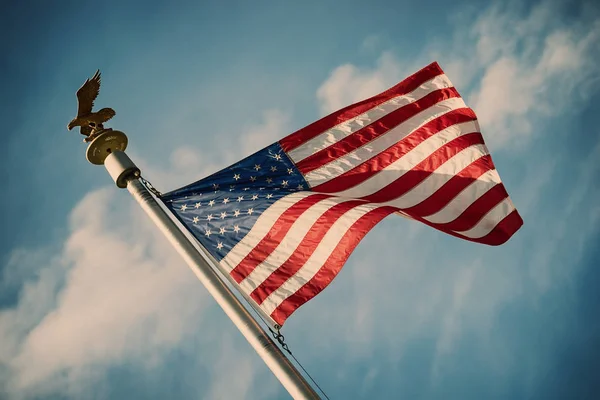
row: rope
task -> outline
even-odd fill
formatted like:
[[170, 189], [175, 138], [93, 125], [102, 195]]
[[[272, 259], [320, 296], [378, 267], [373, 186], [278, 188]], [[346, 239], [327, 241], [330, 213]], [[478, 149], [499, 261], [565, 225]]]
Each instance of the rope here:
[[280, 333], [279, 325], [276, 325], [276, 330], [271, 329], [270, 325], [254, 308], [247, 299], [243, 298], [245, 302], [250, 305], [250, 308], [254, 314], [258, 316], [268, 328], [271, 333], [280, 345], [282, 349], [286, 351], [293, 359], [296, 363], [309, 378], [324, 396], [327, 400], [331, 400], [330, 399], [323, 389], [319, 385], [316, 381], [293, 354], [289, 348], [286, 342], [285, 344], [285, 339], [284, 335]]
[[269, 326], [269, 329], [275, 339], [279, 342], [281, 346], [294, 360], [315, 385], [324, 396], [328, 400], [330, 400], [326, 393], [324, 391], [318, 384], [314, 378], [313, 378], [299, 361], [292, 353], [288, 346], [285, 342], [285, 338], [283, 334], [281, 334], [280, 330], [274, 331]]
[[314, 379], [303, 366], [290, 351], [289, 353], [294, 360], [301, 368], [304, 372], [316, 386], [319, 390], [324, 396], [327, 400], [331, 400], [330, 399], [324, 391], [318, 384]]

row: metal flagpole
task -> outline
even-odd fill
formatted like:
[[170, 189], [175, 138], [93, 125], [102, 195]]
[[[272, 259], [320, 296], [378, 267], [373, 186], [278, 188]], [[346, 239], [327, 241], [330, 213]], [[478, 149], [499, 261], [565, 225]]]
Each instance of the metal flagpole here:
[[109, 129], [95, 133], [87, 151], [87, 160], [94, 164], [104, 165], [119, 188], [126, 188], [185, 260], [198, 278], [259, 355], [294, 399], [320, 399], [320, 397], [271, 338], [240, 302], [234, 294], [168, 215], [140, 180], [140, 170], [126, 154], [127, 138], [123, 132]]

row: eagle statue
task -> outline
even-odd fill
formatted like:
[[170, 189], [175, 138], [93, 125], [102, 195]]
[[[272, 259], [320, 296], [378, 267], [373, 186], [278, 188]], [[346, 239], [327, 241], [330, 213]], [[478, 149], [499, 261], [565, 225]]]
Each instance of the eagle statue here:
[[114, 110], [110, 108], [104, 108], [96, 112], [92, 112], [92, 108], [95, 100], [99, 93], [101, 73], [98, 69], [91, 79], [87, 79], [77, 92], [78, 106], [77, 117], [70, 122], [67, 127], [70, 130], [77, 126], [80, 126], [80, 133], [86, 136], [84, 139], [85, 143], [94, 139], [95, 133], [104, 130], [103, 123], [109, 120], [116, 114]]

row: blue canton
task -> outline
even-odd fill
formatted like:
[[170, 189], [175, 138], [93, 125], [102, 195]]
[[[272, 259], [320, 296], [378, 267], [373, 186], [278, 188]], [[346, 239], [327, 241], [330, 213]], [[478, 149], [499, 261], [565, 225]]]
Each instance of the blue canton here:
[[249, 232], [259, 216], [275, 202], [281, 198], [293, 192], [310, 190], [306, 181], [279, 144], [276, 143], [206, 178], [161, 196], [164, 203], [204, 247], [219, 261]]

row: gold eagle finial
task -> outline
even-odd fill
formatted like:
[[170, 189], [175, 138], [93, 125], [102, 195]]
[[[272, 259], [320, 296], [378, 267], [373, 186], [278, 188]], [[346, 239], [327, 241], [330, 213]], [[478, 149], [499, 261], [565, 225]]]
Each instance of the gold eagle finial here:
[[85, 143], [91, 141], [100, 131], [104, 130], [103, 123], [111, 119], [116, 114], [114, 110], [110, 108], [104, 108], [96, 112], [92, 112], [92, 108], [95, 100], [99, 93], [101, 78], [100, 72], [98, 69], [91, 79], [87, 79], [77, 92], [78, 106], [77, 117], [70, 122], [67, 127], [70, 130], [77, 126], [80, 126], [80, 133], [86, 136], [84, 139]]

